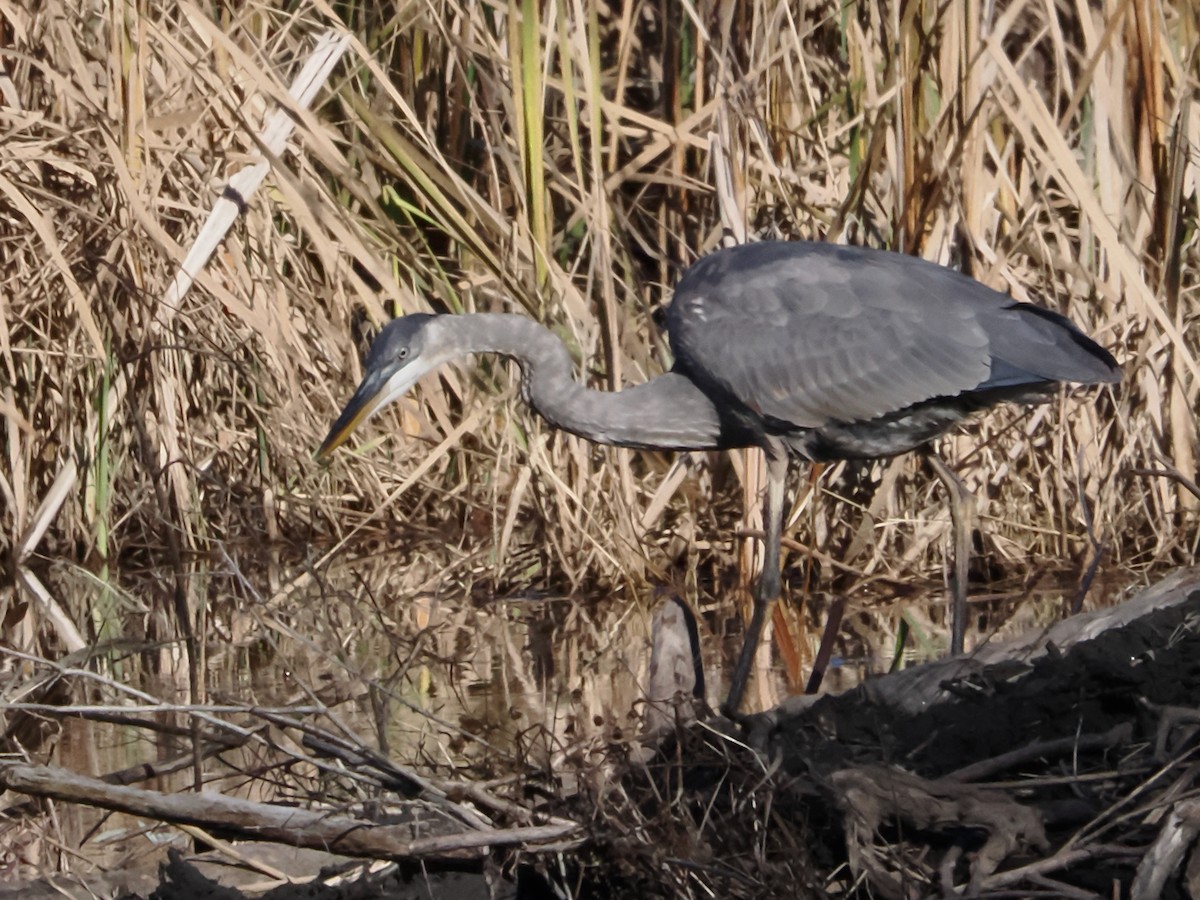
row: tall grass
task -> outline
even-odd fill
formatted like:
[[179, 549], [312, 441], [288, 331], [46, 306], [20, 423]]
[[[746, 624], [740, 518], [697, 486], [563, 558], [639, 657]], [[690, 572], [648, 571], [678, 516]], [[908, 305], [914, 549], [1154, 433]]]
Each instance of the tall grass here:
[[[176, 638], [207, 608], [222, 634], [250, 642], [271, 624], [240, 618], [248, 597], [220, 573], [218, 546], [256, 575], [273, 614], [288, 615], [332, 561], [361, 559], [388, 546], [398, 555], [385, 574], [397, 597], [541, 594], [648, 599], [654, 584], [677, 586], [723, 631], [741, 552], [730, 543], [757, 481], [751, 458], [697, 460], [684, 478], [670, 457], [601, 449], [549, 430], [521, 407], [506, 363], [444, 373], [365, 431], [365, 449], [319, 468], [310, 455], [361, 373], [359, 355], [371, 330], [395, 312], [517, 309], [546, 323], [568, 343], [587, 382], [607, 389], [644, 380], [671, 363], [650, 318], [685, 264], [732, 234], [846, 241], [900, 249], [962, 268], [989, 285], [1065, 312], [1119, 356], [1128, 375], [1117, 391], [1076, 395], [1034, 413], [1005, 408], [940, 445], [976, 494], [990, 562], [1012, 582], [1053, 570], [1079, 574], [1095, 552], [1088, 521], [1112, 571], [1104, 598], [1194, 557], [1197, 387], [1198, 151], [1196, 20], [1188, 2], [806, 3], [603, 5], [574, 0], [499, 4], [428, 0], [402, 5], [235, 6], [149, 2], [88, 8], [53, 1], [4, 7], [0, 168], [0, 434], [3, 550], [22, 546], [56, 477], [77, 464], [92, 492], [72, 491], [20, 567], [38, 575], [62, 615], [8, 578], [0, 596], [6, 642], [52, 656], [71, 643], [64, 621], [98, 638], [91, 611], [110, 588], [144, 604], [122, 620], [126, 638]], [[778, 619], [801, 654], [820, 637], [802, 598], [804, 584], [848, 596], [855, 621], [885, 633], [899, 628], [900, 612], [880, 599], [940, 578], [949, 520], [920, 461], [904, 458], [797, 484], [788, 583], [795, 602]], [[223, 183], [257, 151], [252, 137], [335, 9], [355, 37], [351, 54], [316, 112], [300, 114], [296, 139], [194, 290], [176, 309], [161, 304], [175, 267]], [[159, 664], [172, 669], [179, 654], [166, 643]], [[78, 569], [102, 575], [79, 590]]]

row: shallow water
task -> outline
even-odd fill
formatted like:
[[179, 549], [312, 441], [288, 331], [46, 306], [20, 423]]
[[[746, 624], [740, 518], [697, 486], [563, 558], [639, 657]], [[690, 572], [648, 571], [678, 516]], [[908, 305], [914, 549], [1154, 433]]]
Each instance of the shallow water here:
[[[529, 592], [493, 598], [472, 584], [468, 588], [402, 549], [394, 554], [367, 547], [345, 549], [326, 567], [288, 567], [277, 561], [217, 565], [203, 576], [210, 596], [204, 729], [226, 735], [258, 727], [255, 739], [203, 762], [205, 788], [256, 800], [357, 802], [334, 774], [348, 763], [319, 754], [303, 743], [306, 732], [369, 750], [397, 764], [435, 777], [520, 778], [559, 784], [564, 772], [595, 771], [612, 744], [637, 738], [644, 716], [654, 609], [667, 598], [536, 596]], [[178, 643], [169, 644], [100, 658], [101, 682], [89, 685], [91, 706], [109, 706], [141, 718], [143, 727], [67, 718], [51, 761], [79, 774], [100, 776], [129, 767], [184, 758], [190, 750], [186, 656]], [[945, 654], [945, 594], [939, 585], [894, 587], [851, 590], [822, 690], [843, 691], [893, 666], [901, 621], [910, 629], [900, 666]], [[78, 806], [59, 807], [55, 841], [105, 868], [157, 864], [163, 842], [182, 839], [174, 828]], [[1057, 620], [1076, 587], [1073, 579], [1047, 574], [1031, 585], [972, 587], [969, 644]], [[830, 597], [814, 592], [803, 607], [790, 606], [791, 652], [799, 661], [800, 683], [792, 684], [777, 649], [766, 690], [751, 691], [749, 703], [777, 702], [801, 690], [824, 630]], [[710, 705], [723, 698], [727, 666], [740, 648], [740, 631], [728, 606], [710, 598], [701, 608], [698, 626]], [[189, 765], [143, 784], [164, 791], [188, 790], [195, 781]], [[1106, 588], [1098, 584], [1091, 596], [1102, 599]]]
[[[636, 733], [647, 683], [654, 607], [667, 598], [637, 599], [515, 596], [491, 599], [410, 589], [411, 571], [396, 579], [381, 555], [358, 560], [350, 553], [320, 573], [282, 582], [274, 594], [212, 611], [205, 675], [209, 699], [214, 704], [337, 710], [338, 725], [395, 759], [451, 768], [511, 759], [550, 765], [555, 757], [588, 742]], [[892, 591], [860, 592], [849, 597], [821, 691], [843, 691], [895, 665], [905, 666], [943, 656], [946, 648], [944, 591], [932, 586], [897, 599]], [[1000, 590], [972, 587], [968, 646], [1057, 620], [1076, 587], [1070, 579], [1046, 575], [1037, 585]], [[741, 645], [730, 610], [715, 611], [711, 603], [697, 620], [709, 700], [714, 707], [722, 697], [728, 667]], [[154, 659], [162, 674], [149, 676], [145, 656], [124, 658], [121, 679], [165, 703], [184, 704], [188, 699], [186, 671], [178, 645], [168, 645]], [[791, 639], [805, 681], [825, 627], [829, 597], [814, 593], [800, 613], [793, 604], [789, 616], [807, 621], [801, 644]], [[89, 771], [106, 771], [136, 762], [138, 745], [114, 739], [104, 742], [106, 757], [75, 761]], [[770, 669], [770, 695], [781, 699], [804, 688], [791, 683], [777, 651]], [[909, 633], [897, 663], [898, 633], [905, 622]]]

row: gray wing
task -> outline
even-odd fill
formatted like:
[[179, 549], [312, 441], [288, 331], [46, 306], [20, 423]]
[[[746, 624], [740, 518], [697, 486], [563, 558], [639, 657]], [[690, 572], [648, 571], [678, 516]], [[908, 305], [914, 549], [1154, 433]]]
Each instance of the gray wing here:
[[1020, 303], [952, 270], [908, 256], [836, 245], [783, 242], [746, 245], [706, 256], [687, 273], [677, 287], [667, 319], [676, 366], [706, 388], [744, 404], [754, 413], [802, 428], [816, 428], [833, 421], [865, 421], [934, 398], [994, 387], [1059, 380], [1114, 381], [1115, 362], [1060, 315]]

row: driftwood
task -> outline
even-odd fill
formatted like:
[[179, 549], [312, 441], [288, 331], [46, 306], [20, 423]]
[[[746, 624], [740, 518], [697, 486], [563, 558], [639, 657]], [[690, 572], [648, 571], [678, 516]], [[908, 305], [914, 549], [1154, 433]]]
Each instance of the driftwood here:
[[[1081, 642], [1094, 639], [1107, 632], [1131, 625], [1151, 614], [1186, 604], [1200, 587], [1200, 567], [1189, 567], [1178, 571], [1119, 605], [1069, 617], [1050, 626], [1001, 642], [988, 642], [965, 656], [926, 664], [870, 679], [858, 689], [859, 697], [874, 705], [889, 708], [900, 714], [917, 714], [937, 704], [954, 700], [956, 696], [952, 686], [955, 682], [979, 676], [995, 666], [1027, 666], [1051, 654], [1061, 654]], [[792, 716], [801, 714], [821, 698], [802, 696], [792, 698], [756, 719], [755, 731], [760, 734]]]
[[507, 829], [467, 828], [440, 815], [428, 818], [425, 805], [406, 806], [411, 813], [404, 824], [379, 824], [365, 818], [245, 800], [208, 792], [171, 794], [115, 785], [57, 768], [0, 761], [0, 787], [30, 795], [89, 805], [172, 823], [194, 825], [246, 839], [272, 841], [293, 846], [321, 849], [347, 856], [407, 860], [460, 860], [480, 857], [491, 848], [516, 845], [533, 846], [549, 842], [561, 842], [578, 836], [578, 825], [561, 819], [546, 824]]
[[[810, 780], [841, 809], [848, 864], [883, 897], [908, 897], [915, 884], [936, 885], [945, 896], [1035, 887], [1075, 898], [1099, 895], [1069, 880], [1087, 868], [1129, 885], [1129, 896], [1141, 900], [1158, 897], [1191, 853], [1193, 863], [1185, 877], [1193, 896], [1200, 896], [1200, 814], [1194, 797], [1200, 770], [1194, 763], [1200, 682], [1200, 570], [1188, 568], [1118, 607], [1074, 617], [1036, 634], [983, 648], [970, 659], [946, 661], [879, 678], [843, 695], [796, 699], [756, 720], [753, 741], [797, 777]], [[1121, 809], [1135, 800], [1138, 816]]]
[[[1075, 718], [1089, 714], [1077, 704], [1080, 678], [1098, 679], [1096, 691], [1114, 692], [1122, 704], [1150, 701], [1164, 729], [1187, 723], [1195, 696], [1184, 681], [1194, 676], [1183, 642], [1195, 640], [1193, 622], [1200, 614], [1200, 568], [1181, 571], [1118, 607], [1074, 617], [1036, 634], [982, 648], [968, 659], [943, 661], [876, 678], [842, 695], [796, 698], [753, 720], [753, 743], [773, 755], [793, 756], [798, 753], [825, 759], [827, 772], [856, 759], [854, 746], [882, 739], [892, 753], [921, 756], [934, 734], [943, 743], [952, 732], [969, 744], [973, 734], [988, 735], [971, 750], [964, 749], [957, 768], [992, 759], [999, 751], [1010, 752], [1029, 741], [1036, 722], [1043, 732], [1036, 740], [1071, 739], [1070, 747], [1078, 750], [1080, 734], [1100, 734], [1120, 722], [1105, 722], [1102, 729], [1078, 729]], [[1055, 724], [1064, 726], [1062, 735], [1053, 733]], [[876, 762], [867, 750], [862, 762]], [[1158, 734], [1156, 744], [1161, 745], [1166, 737]]]
[[1131, 900], [1153, 900], [1162, 896], [1167, 881], [1178, 869], [1187, 853], [1191, 852], [1192, 858], [1186, 874], [1187, 887], [1191, 898], [1200, 897], [1200, 853], [1195, 852], [1197, 838], [1200, 834], [1200, 800], [1190, 799], [1177, 803], [1167, 817], [1157, 838], [1140, 863], [1131, 891]]
[[[1014, 851], [1027, 847], [1045, 849], [1048, 845], [1044, 824], [1036, 811], [997, 792], [946, 781], [929, 781], [891, 767], [866, 766], [835, 773], [831, 780], [838, 802], [845, 813], [849, 861], [853, 871], [870, 873], [872, 883], [885, 897], [904, 898], [904, 883], [887, 865], [875, 839], [884, 824], [893, 820], [924, 832], [946, 832], [972, 828], [984, 833], [983, 845], [975, 852], [969, 891], [977, 892], [985, 877], [992, 874]], [[952, 876], [943, 887], [954, 888]], [[895, 855], [895, 842], [890, 842], [891, 853]]]

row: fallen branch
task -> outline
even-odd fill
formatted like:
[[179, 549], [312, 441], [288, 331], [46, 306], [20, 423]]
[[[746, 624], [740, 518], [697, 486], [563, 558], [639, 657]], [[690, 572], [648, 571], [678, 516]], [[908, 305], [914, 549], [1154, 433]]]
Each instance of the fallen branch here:
[[1130, 892], [1131, 900], [1151, 900], [1163, 896], [1168, 880], [1174, 876], [1188, 853], [1193, 852], [1197, 837], [1200, 833], [1200, 800], [1190, 799], [1177, 803], [1168, 815], [1158, 836], [1140, 862]]
[[[169, 794], [137, 788], [116, 786], [58, 768], [17, 763], [0, 763], [0, 787], [32, 795], [119, 811], [177, 824], [197, 825], [230, 833], [247, 840], [269, 841], [300, 847], [319, 849], [348, 856], [402, 860], [459, 860], [480, 857], [490, 848], [568, 840], [579, 837], [579, 825], [558, 818], [541, 825], [509, 829], [480, 829], [419, 836], [414, 834], [449, 819], [412, 821], [399, 825], [380, 825], [362, 818], [234, 798], [212, 793]], [[411, 808], [423, 812], [428, 808], [421, 803]]]
[[995, 792], [946, 780], [928, 780], [892, 767], [872, 765], [836, 771], [831, 778], [836, 800], [844, 812], [848, 855], [852, 870], [869, 875], [872, 886], [885, 896], [904, 897], [902, 885], [876, 860], [875, 843], [880, 829], [886, 821], [900, 821], [919, 831], [961, 832], [972, 828], [987, 835], [982, 845], [972, 855], [970, 887], [974, 892], [1008, 857], [1021, 848], [1032, 847], [1045, 850], [1048, 846], [1044, 825], [1037, 811]]
[[1102, 734], [1073, 737], [1033, 742], [1021, 748], [962, 767], [943, 776], [943, 780], [963, 783], [979, 781], [998, 773], [1014, 768], [1029, 761], [1047, 757], [1053, 757], [1082, 750], [1102, 749], [1119, 746], [1129, 742], [1133, 736], [1133, 726], [1129, 723], [1123, 723]]
[[[985, 644], [965, 656], [919, 666], [871, 679], [857, 689], [868, 701], [899, 714], [914, 715], [956, 698], [952, 689], [956, 682], [983, 674], [989, 667], [1004, 663], [1027, 666], [1048, 655], [1065, 653], [1072, 647], [1166, 610], [1200, 602], [1200, 567], [1189, 567], [1176, 572], [1122, 604], [1067, 618], [1052, 625], [1006, 641]], [[775, 709], [759, 715], [755, 731], [765, 734], [794, 716], [802, 716], [815, 701], [811, 696], [792, 697]]]

